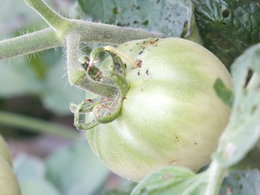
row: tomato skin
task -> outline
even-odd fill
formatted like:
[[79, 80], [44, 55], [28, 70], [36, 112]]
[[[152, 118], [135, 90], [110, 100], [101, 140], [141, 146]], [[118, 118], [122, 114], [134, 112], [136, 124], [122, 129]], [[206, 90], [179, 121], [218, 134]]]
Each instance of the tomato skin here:
[[21, 194], [19, 185], [15, 175], [12, 171], [12, 161], [10, 153], [6, 143], [5, 142], [1, 135], [0, 136], [0, 194], [3, 195], [19, 195]]
[[[213, 84], [217, 78], [221, 78], [226, 85], [231, 88], [231, 77], [223, 64], [210, 52], [203, 47], [193, 42], [178, 38], [168, 38], [157, 40], [141, 40], [128, 42], [119, 46], [117, 49], [135, 61], [139, 60], [138, 67], [128, 67], [126, 78], [129, 84], [130, 88], [123, 103], [121, 113], [118, 118], [111, 122], [106, 124], [101, 124], [87, 132], [87, 137], [90, 145], [93, 150], [107, 166], [110, 169], [118, 175], [133, 181], [138, 181], [151, 172], [161, 167], [169, 165], [176, 165], [185, 166], [195, 171], [199, 169], [210, 162], [210, 156], [216, 148], [218, 141], [220, 135], [227, 123], [230, 114], [230, 110], [217, 96], [213, 88]], [[111, 58], [104, 61], [104, 66], [108, 66], [112, 64]]]
[[0, 157], [2, 157], [11, 167], [12, 165], [12, 158], [8, 147], [5, 141], [1, 135], [0, 136]]

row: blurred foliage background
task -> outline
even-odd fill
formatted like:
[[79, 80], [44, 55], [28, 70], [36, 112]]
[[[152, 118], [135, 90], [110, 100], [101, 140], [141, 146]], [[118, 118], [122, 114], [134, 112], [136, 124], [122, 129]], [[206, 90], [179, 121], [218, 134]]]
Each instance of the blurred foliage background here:
[[[90, 150], [84, 137], [84, 133], [76, 131], [73, 125], [73, 117], [69, 109], [69, 102], [78, 103], [84, 99], [84, 92], [71, 86], [68, 81], [66, 71], [66, 51], [62, 47], [26, 56], [22, 56], [0, 62], [0, 132], [7, 140], [15, 160], [14, 169], [18, 177], [24, 195], [39, 195], [43, 194], [58, 195], [124, 194], [128, 194], [135, 185], [110, 173]], [[144, 28], [151, 31], [161, 32], [168, 36], [188, 38], [200, 42], [199, 31], [204, 45], [221, 59], [228, 67], [234, 60], [238, 56], [247, 48], [260, 40], [259, 28], [260, 24], [260, 4], [258, 0], [245, 1], [241, 0], [234, 1], [230, 0], [175, 0], [133, 0], [129, 1], [111, 0], [48, 0], [49, 5], [63, 15], [69, 17], [124, 26]], [[0, 13], [0, 40], [21, 35], [48, 27], [44, 21], [22, 1], [12, 0], [1, 0]], [[89, 43], [88, 48], [96, 46]]]

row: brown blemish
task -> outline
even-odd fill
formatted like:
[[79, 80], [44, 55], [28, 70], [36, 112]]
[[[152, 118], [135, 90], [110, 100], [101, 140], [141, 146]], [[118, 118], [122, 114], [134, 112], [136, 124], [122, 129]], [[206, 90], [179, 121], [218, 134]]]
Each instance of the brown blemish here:
[[135, 63], [136, 67], [140, 68], [142, 65], [142, 60], [138, 59], [135, 61]]

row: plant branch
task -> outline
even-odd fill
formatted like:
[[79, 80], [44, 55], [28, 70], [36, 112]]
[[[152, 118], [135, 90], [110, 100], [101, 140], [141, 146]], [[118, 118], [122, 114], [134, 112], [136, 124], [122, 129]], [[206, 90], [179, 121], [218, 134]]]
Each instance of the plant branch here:
[[126, 27], [121, 27], [113, 25], [106, 24], [100, 23], [89, 22], [81, 20], [71, 20], [70, 26], [69, 29], [71, 29], [75, 32], [79, 33], [81, 36], [81, 41], [84, 42], [92, 42], [106, 44], [121, 44], [128, 41], [142, 39], [151, 38], [155, 37], [156, 38], [160, 38], [164, 37], [164, 35], [159, 33], [152, 32], [141, 29], [132, 28]]
[[25, 0], [27, 4], [39, 13], [44, 19], [53, 29], [49, 28], [43, 30], [13, 38], [1, 41], [0, 42], [0, 60], [6, 59], [17, 56], [21, 55], [25, 55], [57, 47], [64, 46], [66, 39], [66, 35], [77, 32], [81, 37], [80, 42], [92, 42], [106, 44], [120, 44], [124, 42], [132, 40], [143, 39], [151, 37], [164, 37], [162, 34], [151, 32], [141, 29], [128, 28], [124, 27], [120, 27], [113, 25], [104, 24], [100, 23], [96, 23], [79, 20], [75, 20], [67, 19], [63, 17], [58, 14], [53, 10], [45, 3], [41, 0]]
[[17, 56], [21, 55], [25, 55], [36, 52], [46, 50], [52, 48], [58, 47], [63, 45], [62, 41], [57, 37], [55, 32], [50, 28], [43, 30], [24, 35], [18, 37], [0, 41], [0, 60], [6, 59]]
[[24, 128], [35, 132], [46, 133], [52, 134], [53, 135], [67, 138], [72, 139], [79, 139], [79, 137], [76, 133], [73, 133], [73, 129], [66, 127], [62, 125], [56, 124], [42, 120], [27, 116], [1, 111], [0, 112], [0, 122], [1, 124], [20, 128]]
[[82, 89], [90, 91], [96, 94], [98, 94], [104, 97], [112, 97], [117, 94], [119, 89], [116, 87], [109, 84], [103, 83], [96, 81], [92, 80], [89, 76], [87, 72], [78, 61], [79, 57], [81, 56], [80, 47], [80, 42], [81, 36], [78, 34], [71, 34], [67, 36], [67, 59], [68, 73], [69, 79], [71, 84], [77, 86]]
[[60, 15], [56, 12], [43, 1], [41, 0], [25, 0], [25, 3], [37, 12], [56, 32], [58, 32], [62, 33], [66, 27], [67, 25], [68, 27], [69, 20], [66, 18]]
[[224, 178], [225, 174], [225, 169], [221, 168], [218, 163], [213, 161], [208, 170], [207, 170], [209, 174], [208, 184], [206, 188], [205, 195], [218, 195], [219, 193], [220, 187]]

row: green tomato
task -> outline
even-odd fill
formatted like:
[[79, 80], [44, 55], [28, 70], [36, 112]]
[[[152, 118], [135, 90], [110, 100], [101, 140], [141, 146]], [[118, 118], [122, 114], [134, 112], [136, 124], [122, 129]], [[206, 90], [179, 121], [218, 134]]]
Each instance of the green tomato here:
[[4, 159], [0, 157], [0, 194], [3, 195], [19, 195], [21, 194], [19, 185], [14, 173], [13, 173], [11, 168], [10, 166]]
[[[216, 148], [219, 138], [229, 118], [230, 110], [217, 96], [213, 88], [213, 84], [217, 78], [222, 79], [226, 86], [231, 88], [231, 77], [223, 64], [213, 54], [203, 47], [191, 41], [178, 38], [168, 38], [164, 39], [157, 39], [141, 40], [128, 42], [119, 46], [118, 50], [130, 59], [136, 62], [136, 67], [127, 67], [126, 75], [126, 79], [129, 85], [129, 90], [124, 100], [120, 115], [116, 119], [109, 123], [99, 125], [87, 132], [87, 137], [90, 145], [94, 152], [100, 157], [107, 167], [120, 176], [134, 181], [138, 181], [153, 171], [164, 166], [173, 165], [184, 166], [196, 171], [210, 162], [210, 156]], [[108, 68], [113, 64], [110, 58], [104, 61], [103, 66]]]
[[0, 134], [0, 158], [2, 157], [11, 167], [12, 165], [12, 158], [8, 147], [2, 136]]

